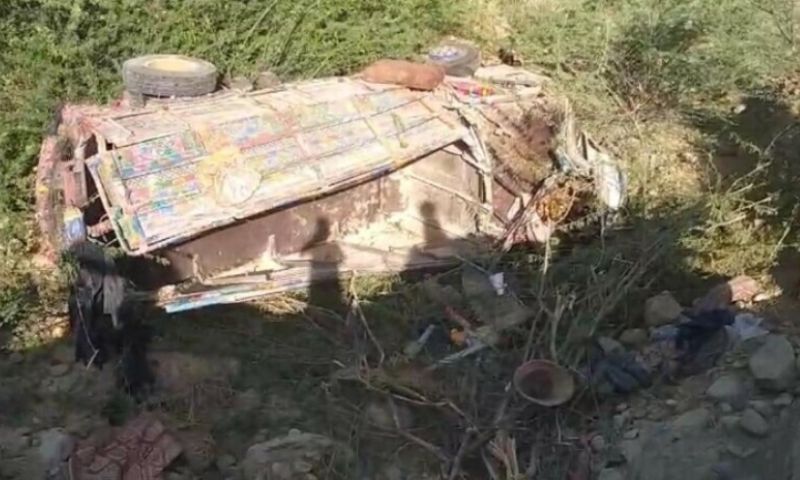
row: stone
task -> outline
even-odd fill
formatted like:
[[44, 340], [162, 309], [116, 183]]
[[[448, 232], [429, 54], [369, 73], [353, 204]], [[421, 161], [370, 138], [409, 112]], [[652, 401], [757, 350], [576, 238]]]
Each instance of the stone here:
[[760, 414], [765, 417], [772, 417], [775, 413], [774, 409], [773, 404], [765, 400], [753, 400], [749, 402], [749, 406], [755, 410]]
[[674, 399], [667, 399], [665, 402], [666, 405], [672, 408], [678, 406], [678, 401]]
[[629, 409], [629, 405], [628, 404], [623, 402], [624, 403], [620, 403], [615, 406], [615, 410], [620, 413], [621, 413]]
[[629, 420], [630, 416], [627, 412], [622, 412], [624, 413], [617, 414], [613, 416], [613, 424], [615, 429], [619, 430], [623, 429]]
[[729, 374], [720, 377], [713, 382], [706, 391], [706, 395], [713, 400], [720, 402], [733, 402], [745, 396], [745, 387], [743, 381], [737, 375]]
[[590, 442], [591, 447], [594, 452], [599, 453], [605, 450], [606, 446], [606, 442], [605, 438], [601, 435], [595, 435]]
[[698, 408], [684, 413], [673, 420], [672, 424], [675, 429], [700, 429], [704, 428], [710, 424], [712, 417], [711, 412], [705, 408]]
[[790, 406], [793, 402], [793, 398], [792, 394], [788, 393], [784, 393], [776, 397], [773, 401], [773, 405], [777, 407], [782, 408]]
[[764, 437], [768, 435], [769, 431], [769, 426], [763, 416], [753, 409], [747, 409], [743, 414], [738, 425], [742, 430], [751, 435], [757, 437]]
[[721, 413], [725, 414], [729, 414], [733, 413], [734, 410], [731, 404], [727, 403], [721, 403], [719, 406]]
[[233, 90], [238, 90], [246, 92], [253, 90], [253, 83], [247, 77], [241, 76], [236, 76], [231, 79], [229, 83], [229, 87]]
[[619, 340], [623, 345], [631, 347], [640, 347], [648, 343], [649, 339], [648, 333], [645, 329], [637, 328], [632, 329], [628, 329], [622, 332], [623, 333], [619, 336]]
[[255, 89], [259, 90], [264, 89], [277, 87], [281, 84], [281, 80], [277, 75], [270, 71], [261, 71], [257, 76], [254, 83]]
[[796, 372], [795, 353], [791, 344], [783, 335], [767, 335], [762, 344], [750, 358], [749, 363], [750, 370], [758, 386], [766, 390], [775, 391], [783, 391], [790, 387], [795, 378]]
[[644, 313], [645, 321], [648, 326], [660, 326], [674, 322], [681, 314], [683, 309], [681, 306], [670, 292], [665, 291], [650, 298], [645, 302]]
[[608, 354], [616, 352], [620, 352], [624, 350], [624, 348], [621, 343], [614, 339], [610, 337], [603, 336], [597, 338], [597, 343], [603, 351], [604, 353]]
[[[301, 432], [293, 428], [288, 435], [250, 446], [242, 462], [242, 467], [245, 480], [252, 480], [264, 478], [284, 478], [284, 474], [292, 475], [293, 470], [292, 466], [296, 467], [298, 461], [311, 462], [311, 467], [307, 470], [312, 471], [317, 463], [326, 455], [335, 451], [344, 453], [346, 457], [348, 452], [342, 452], [343, 447], [335, 443], [328, 437], [321, 435]], [[301, 466], [305, 469], [307, 465], [303, 464]]]
[[43, 431], [39, 435], [39, 444], [38, 448], [39, 458], [48, 473], [52, 474], [58, 471], [62, 463], [68, 459], [72, 452], [75, 446], [75, 439], [64, 431], [60, 429], [55, 428]]
[[639, 435], [639, 430], [634, 428], [627, 431], [623, 434], [623, 438], [626, 440], [631, 440], [636, 439]]
[[720, 418], [720, 423], [727, 431], [731, 432], [735, 430], [739, 427], [740, 420], [739, 416], [735, 415], [725, 415]]
[[216, 466], [219, 471], [224, 474], [229, 474], [233, 471], [236, 464], [236, 459], [233, 455], [227, 454], [221, 454], [216, 458], [215, 463]]
[[606, 468], [601, 470], [597, 478], [599, 480], [625, 480], [625, 476], [622, 470], [614, 468]]
[[24, 359], [23, 355], [21, 353], [17, 352], [13, 352], [9, 355], [9, 359], [11, 363], [16, 364], [22, 363]]
[[728, 443], [726, 446], [726, 450], [731, 454], [738, 458], [743, 459], [747, 458], [751, 456], [756, 452], [756, 448], [750, 448], [739, 445], [732, 443]]
[[64, 375], [70, 371], [70, 365], [61, 363], [62, 364], [57, 364], [50, 366], [49, 370], [51, 375], [55, 377], [59, 377]]
[[715, 286], [703, 297], [697, 300], [694, 304], [694, 308], [698, 311], [708, 311], [728, 308], [732, 303], [743, 302], [749, 302], [757, 294], [761, 291], [761, 287], [755, 280], [750, 277], [743, 275], [732, 279], [724, 283]]

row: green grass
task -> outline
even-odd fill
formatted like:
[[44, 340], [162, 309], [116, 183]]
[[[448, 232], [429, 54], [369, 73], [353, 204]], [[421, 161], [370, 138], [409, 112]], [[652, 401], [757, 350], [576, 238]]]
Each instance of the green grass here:
[[40, 299], [38, 273], [29, 260], [37, 248], [32, 219], [32, 174], [43, 133], [54, 118], [55, 107], [64, 102], [105, 102], [121, 93], [120, 69], [122, 61], [135, 55], [156, 52], [176, 52], [199, 56], [215, 63], [225, 75], [248, 75], [266, 67], [286, 79], [348, 73], [382, 56], [407, 57], [459, 27], [460, 15], [456, 2], [448, 0], [303, 0], [299, 1], [135, 0], [8, 0], [0, 5], [0, 200], [0, 325], [16, 322], [38, 310]]
[[[554, 76], [556, 88], [572, 99], [582, 123], [626, 165], [631, 177], [630, 200], [622, 230], [610, 234], [604, 241], [555, 249], [556, 259], [583, 266], [576, 271], [604, 271], [603, 262], [635, 261], [635, 249], [624, 247], [630, 242], [646, 245], [651, 231], [665, 232], [670, 239], [662, 261], [645, 275], [642, 291], [685, 279], [689, 274], [700, 279], [746, 272], [763, 275], [774, 262], [778, 250], [796, 243], [791, 227], [797, 195], [777, 178], [795, 178], [784, 168], [793, 146], [785, 134], [775, 149], [771, 141], [785, 126], [760, 119], [749, 126], [730, 110], [744, 97], [768, 89], [796, 67], [796, 11], [791, 0], [558, 0], [395, 0], [216, 1], [212, 0], [11, 0], [0, 5], [0, 246], [0, 323], [10, 324], [39, 314], [58, 293], [29, 260], [37, 248], [32, 219], [32, 174], [40, 141], [58, 103], [70, 101], [104, 102], [120, 93], [119, 66], [128, 57], [149, 52], [180, 52], [206, 58], [231, 75], [250, 74], [267, 67], [285, 78], [345, 74], [380, 56], [409, 57], [445, 34], [458, 33], [487, 46], [511, 45], [531, 64]], [[739, 182], [715, 171], [715, 162], [728, 153], [769, 166]], [[777, 92], [770, 97], [772, 107], [789, 109], [791, 101]]]

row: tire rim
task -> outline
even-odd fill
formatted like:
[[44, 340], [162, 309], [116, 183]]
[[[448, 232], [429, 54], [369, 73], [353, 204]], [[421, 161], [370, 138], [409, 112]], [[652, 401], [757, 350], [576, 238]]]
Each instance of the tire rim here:
[[459, 46], [453, 45], [443, 45], [432, 49], [429, 53], [429, 58], [438, 61], [450, 61], [465, 55], [465, 50]]
[[168, 72], [192, 72], [200, 70], [200, 66], [197, 62], [175, 56], [177, 57], [169, 57], [155, 58], [150, 60], [145, 63], [146, 67], [156, 70]]

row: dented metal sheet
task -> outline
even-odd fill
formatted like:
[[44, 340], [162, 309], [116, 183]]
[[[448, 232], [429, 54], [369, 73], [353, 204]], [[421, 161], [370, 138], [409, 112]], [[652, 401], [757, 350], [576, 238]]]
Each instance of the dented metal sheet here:
[[[130, 253], [142, 254], [249, 216], [390, 172], [420, 157], [455, 142], [467, 135], [457, 116], [437, 100], [406, 89], [372, 89], [356, 79], [302, 83], [271, 93], [230, 98], [224, 103], [213, 101], [177, 106], [181, 120], [167, 121], [179, 116], [168, 107], [141, 115], [119, 115], [96, 119], [92, 123], [105, 138], [119, 140], [117, 147], [93, 156], [87, 163], [123, 248]], [[122, 147], [126, 140], [148, 138]]]

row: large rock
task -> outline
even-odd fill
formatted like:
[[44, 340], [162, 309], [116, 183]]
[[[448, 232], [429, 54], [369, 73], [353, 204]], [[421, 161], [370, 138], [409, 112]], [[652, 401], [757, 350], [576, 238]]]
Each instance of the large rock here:
[[640, 437], [634, 441], [622, 441], [620, 444], [627, 462], [627, 480], [680, 480], [714, 478], [712, 468], [720, 459], [721, 447], [715, 430], [708, 428], [680, 429], [672, 427], [669, 423], [654, 423], [641, 429]]
[[768, 435], [769, 431], [769, 426], [765, 419], [757, 412], [753, 409], [747, 409], [743, 414], [739, 422], [739, 427], [747, 433], [757, 437], [763, 437]]
[[712, 417], [711, 412], [705, 408], [698, 408], [684, 413], [675, 419], [674, 419], [672, 424], [675, 429], [685, 430], [688, 429], [702, 429], [710, 424]]
[[742, 380], [739, 376], [732, 374], [722, 376], [715, 380], [707, 390], [705, 395], [714, 400], [719, 402], [738, 403], [746, 394], [746, 389]]
[[767, 390], [782, 391], [790, 387], [795, 379], [796, 369], [794, 349], [785, 336], [779, 335], [768, 335], [761, 346], [750, 358], [749, 363], [750, 370], [759, 387]]
[[247, 451], [242, 464], [245, 480], [260, 480], [266, 478], [299, 479], [305, 477], [324, 461], [325, 457], [333, 453], [337, 448], [342, 449], [335, 442], [326, 436], [292, 430], [288, 435], [253, 445]]
[[39, 438], [39, 446], [38, 450], [41, 463], [49, 474], [52, 475], [58, 472], [63, 462], [67, 460], [72, 453], [75, 446], [75, 439], [61, 429], [50, 429], [40, 433]]
[[646, 324], [650, 326], [658, 326], [668, 324], [673, 322], [682, 314], [682, 307], [673, 296], [670, 292], [665, 291], [648, 299], [645, 304], [645, 310], [644, 314]]
[[631, 347], [640, 347], [648, 343], [649, 337], [647, 331], [644, 329], [638, 328], [634, 328], [623, 331], [618, 340], [624, 345]]

